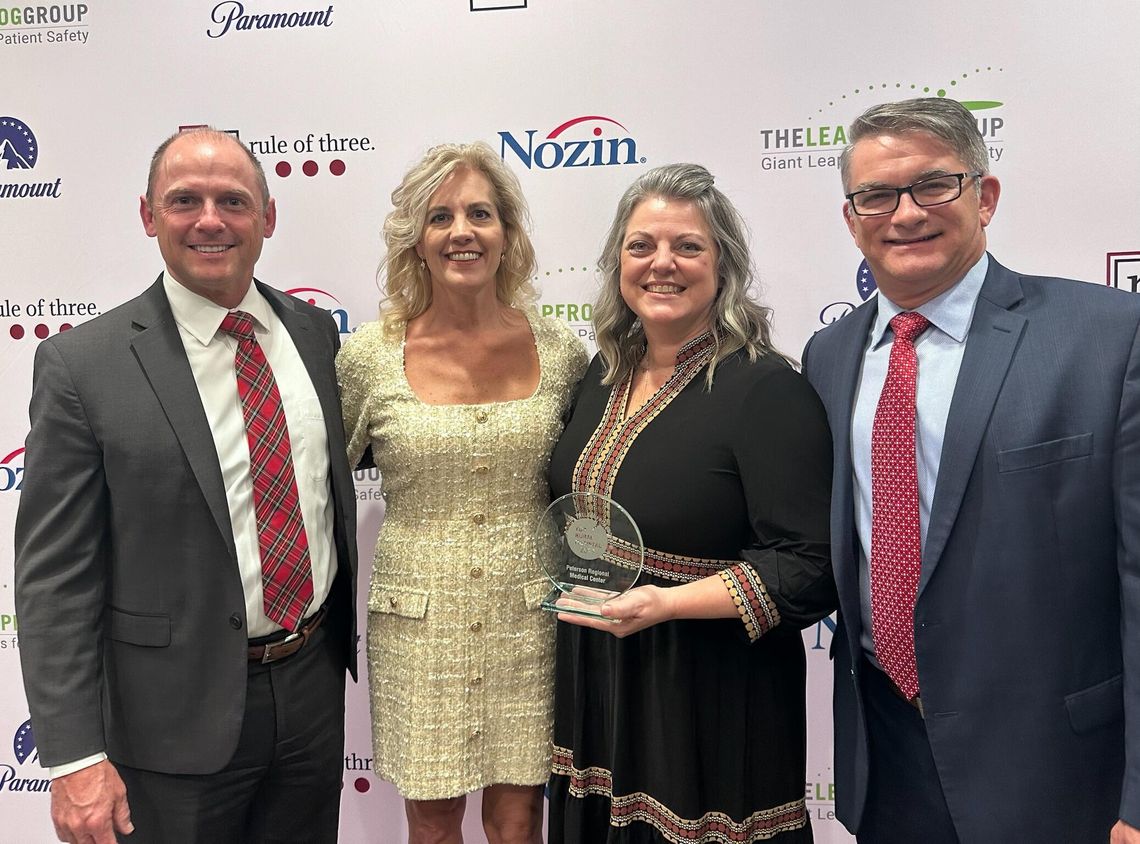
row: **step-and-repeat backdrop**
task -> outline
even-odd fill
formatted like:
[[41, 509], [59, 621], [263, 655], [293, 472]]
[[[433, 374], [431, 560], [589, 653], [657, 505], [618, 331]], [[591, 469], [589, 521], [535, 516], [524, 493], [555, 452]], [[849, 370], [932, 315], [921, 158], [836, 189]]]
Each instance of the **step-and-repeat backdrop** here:
[[[69, 2], [1, 0], [0, 13], [0, 396], [0, 744], [0, 842], [50, 842], [48, 782], [38, 760], [19, 677], [19, 637], [12, 593], [12, 529], [20, 493], [32, 356], [39, 340], [99, 314], [139, 292], [163, 268], [154, 242], [144, 235], [137, 213], [149, 156], [160, 140], [183, 125], [208, 124], [237, 133], [262, 158], [280, 218], [258, 266], [258, 277], [331, 310], [345, 333], [377, 314], [381, 221], [401, 175], [434, 142], [481, 139], [492, 145], [520, 178], [532, 207], [542, 311], [569, 323], [592, 349], [590, 305], [595, 289], [594, 261], [619, 194], [646, 167], [683, 160], [705, 164], [748, 219], [763, 298], [775, 308], [778, 344], [795, 356], [811, 334], [872, 295], [840, 213], [842, 195], [835, 164], [851, 118], [874, 102], [922, 95], [954, 97], [971, 107], [1005, 191], [990, 236], [990, 247], [1006, 265], [1136, 290], [1140, 277], [1140, 159], [1136, 141], [1140, 112], [1140, 9], [1133, 0], [1085, 3], [962, 0], [952, 5], [924, 5], [890, 0], [793, 2], [662, 0], [187, 0], [174, 4], [103, 0]], [[405, 836], [401, 804], [393, 789], [372, 775], [366, 685], [350, 687], [342, 840], [396, 842]], [[804, 631], [809, 658], [810, 744], [805, 790], [818, 842], [850, 840], [834, 818], [830, 736], [830, 622]], [[380, 479], [358, 476], [362, 581], [383, 512]], [[480, 840], [477, 805], [469, 806], [470, 840]]]

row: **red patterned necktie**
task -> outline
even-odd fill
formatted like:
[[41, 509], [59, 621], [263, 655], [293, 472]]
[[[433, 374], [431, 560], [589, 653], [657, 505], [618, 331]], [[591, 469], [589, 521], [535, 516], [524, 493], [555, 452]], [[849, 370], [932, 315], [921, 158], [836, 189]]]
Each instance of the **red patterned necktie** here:
[[250, 454], [250, 471], [262, 572], [264, 610], [266, 617], [290, 631], [298, 629], [314, 596], [308, 542], [300, 507], [288, 429], [280, 394], [270, 366], [254, 334], [251, 316], [241, 311], [232, 311], [221, 322], [221, 329], [239, 340], [235, 360], [235, 373]]
[[921, 541], [915, 441], [917, 358], [913, 343], [930, 322], [919, 313], [904, 311], [890, 320], [895, 336], [889, 359], [888, 370], [874, 419], [872, 435], [872, 510], [871, 579], [872, 629], [876, 655], [884, 670], [909, 700], [919, 694], [914, 638], [914, 611], [921, 569]]

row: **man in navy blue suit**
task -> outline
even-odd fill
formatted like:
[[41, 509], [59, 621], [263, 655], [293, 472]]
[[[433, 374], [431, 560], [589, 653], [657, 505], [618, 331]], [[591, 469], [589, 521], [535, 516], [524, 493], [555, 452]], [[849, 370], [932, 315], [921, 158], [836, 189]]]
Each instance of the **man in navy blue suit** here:
[[[920, 99], [874, 106], [854, 122], [841, 163], [845, 221], [876, 278], [880, 295], [812, 338], [804, 352], [804, 370], [826, 405], [836, 444], [831, 545], [841, 607], [834, 641], [836, 814], [863, 843], [1140, 842], [1140, 517], [1140, 297], [1093, 285], [1010, 272], [986, 252], [986, 229], [995, 212], [1001, 191], [971, 113], [951, 99]], [[1079, 202], [1080, 176], [1059, 171], [1040, 174], [1041, 201]]]

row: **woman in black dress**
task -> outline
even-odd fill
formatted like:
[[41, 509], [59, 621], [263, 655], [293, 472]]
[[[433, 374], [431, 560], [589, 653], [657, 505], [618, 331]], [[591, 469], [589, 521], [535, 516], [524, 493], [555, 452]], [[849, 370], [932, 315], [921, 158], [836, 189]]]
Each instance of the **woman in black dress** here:
[[648, 171], [623, 195], [599, 262], [603, 288], [593, 312], [600, 354], [592, 362], [551, 463], [552, 494], [591, 490], [614, 498], [637, 520], [647, 549], [638, 587], [604, 605], [605, 620], [561, 613], [557, 643], [553, 772], [550, 790], [550, 844], [647, 844], [651, 842], [809, 842], [813, 839], [805, 805], [805, 657], [800, 630], [834, 610], [836, 602], [828, 555], [831, 442], [824, 410], [810, 386], [771, 345], [767, 310], [748, 297], [752, 274], [743, 221], [703, 167], [681, 163]]

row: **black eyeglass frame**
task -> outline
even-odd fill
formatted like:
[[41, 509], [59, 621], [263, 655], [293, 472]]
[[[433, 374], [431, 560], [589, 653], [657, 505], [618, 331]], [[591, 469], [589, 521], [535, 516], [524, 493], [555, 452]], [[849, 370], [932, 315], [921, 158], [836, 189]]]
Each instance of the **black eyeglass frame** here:
[[[898, 208], [903, 194], [909, 194], [912, 200], [917, 206], [925, 208], [934, 207], [956, 201], [962, 194], [963, 183], [966, 178], [976, 178], [983, 177], [984, 173], [976, 171], [958, 173], [942, 174], [924, 178], [903, 187], [875, 187], [853, 192], [845, 195], [855, 215], [867, 217], [894, 213]], [[958, 193], [951, 198], [931, 203], [922, 203], [914, 193], [914, 189], [929, 181], [956, 177], [958, 181]], [[892, 191], [895, 195], [895, 202], [888, 210], [869, 212], [861, 212], [853, 199], [857, 196], [866, 193]]]

